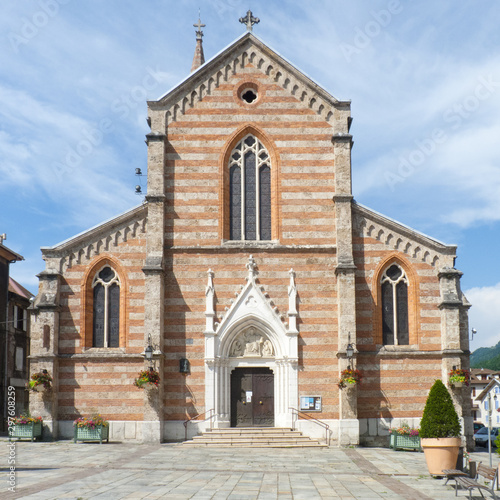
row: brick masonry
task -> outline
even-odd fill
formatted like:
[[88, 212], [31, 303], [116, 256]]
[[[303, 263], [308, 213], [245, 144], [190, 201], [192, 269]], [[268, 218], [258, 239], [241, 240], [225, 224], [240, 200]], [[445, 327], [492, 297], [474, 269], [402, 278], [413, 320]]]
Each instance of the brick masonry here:
[[[295, 270], [298, 295], [298, 395], [322, 395], [322, 413], [312, 415], [333, 424], [339, 443], [379, 442], [390, 423], [420, 418], [428, 390], [436, 378], [444, 378], [453, 364], [468, 368], [467, 303], [460, 291], [458, 272], [453, 269], [455, 250], [356, 204], [352, 199], [350, 152], [350, 103], [338, 101], [248, 33], [160, 100], [148, 103], [151, 132], [148, 136], [148, 203], [61, 245], [43, 250], [46, 263], [35, 305], [32, 339], [32, 371], [45, 366], [55, 375], [54, 394], [35, 399], [31, 407], [54, 422], [67, 421], [96, 409], [111, 421], [159, 422], [157, 439], [169, 438], [169, 425], [206, 411], [205, 290], [208, 269], [214, 271], [215, 322], [219, 322], [247, 277], [245, 266], [251, 253], [257, 265], [258, 281], [287, 322], [289, 270]], [[235, 145], [250, 132], [262, 142], [271, 157], [272, 242], [229, 242], [228, 158]], [[382, 346], [379, 276], [392, 260], [405, 268], [409, 280], [410, 346]], [[114, 267], [121, 280], [120, 348], [92, 349], [92, 277], [105, 262]], [[156, 401], [133, 386], [133, 380], [145, 365], [142, 354], [150, 332], [154, 342], [163, 354], [155, 359], [163, 377]], [[365, 376], [355, 398], [348, 399], [337, 387], [339, 372], [347, 366], [345, 351], [349, 335], [356, 348], [356, 365]], [[459, 413], [468, 422], [470, 398], [453, 394]], [[242, 101], [241, 91], [251, 87], [258, 96], [252, 104]], [[192, 370], [188, 376], [179, 373], [179, 358], [189, 359]], [[50, 329], [50, 342], [42, 342], [44, 327]], [[373, 433], [372, 419], [385, 423]], [[347, 441], [342, 437], [342, 421], [346, 422]]]

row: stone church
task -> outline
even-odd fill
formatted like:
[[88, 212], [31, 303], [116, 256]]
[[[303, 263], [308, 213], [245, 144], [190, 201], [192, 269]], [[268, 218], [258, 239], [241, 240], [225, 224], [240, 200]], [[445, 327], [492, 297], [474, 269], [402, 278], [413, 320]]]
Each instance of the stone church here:
[[[54, 377], [53, 390], [31, 396], [31, 412], [42, 415], [52, 437], [71, 437], [73, 419], [97, 411], [110, 421], [111, 439], [133, 439], [146, 442], [184, 440], [184, 421], [194, 417], [188, 427], [190, 437], [208, 428], [297, 425], [306, 435], [321, 438], [325, 431], [313, 418], [327, 425], [333, 444], [388, 444], [388, 428], [406, 422], [417, 426], [429, 389], [437, 377], [446, 382], [451, 367], [469, 368], [467, 302], [460, 289], [461, 272], [453, 267], [457, 250], [359, 204], [353, 199], [351, 181], [350, 101], [338, 100], [258, 38], [251, 29], [257, 19], [247, 13], [247, 31], [210, 60], [204, 61], [200, 20], [191, 75], [158, 100], [148, 102], [147, 167], [147, 193], [143, 204], [57, 245], [41, 248], [45, 263], [32, 313], [31, 373], [45, 369]], [[471, 402], [466, 388], [451, 391], [467, 435], [472, 434]], [[160, 372], [160, 387], [147, 390], [136, 388], [134, 379], [151, 365]], [[343, 370], [353, 366], [363, 377], [353, 388], [337, 386]], [[144, 358], [152, 350], [152, 361]]]

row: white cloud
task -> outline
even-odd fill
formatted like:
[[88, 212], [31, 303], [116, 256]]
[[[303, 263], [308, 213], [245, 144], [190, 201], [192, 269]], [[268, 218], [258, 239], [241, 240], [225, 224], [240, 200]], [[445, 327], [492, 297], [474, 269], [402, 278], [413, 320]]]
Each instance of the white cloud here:
[[481, 347], [490, 347], [496, 345], [500, 340], [500, 282], [493, 286], [481, 287], [476, 287], [469, 289], [464, 292], [472, 306], [469, 312], [469, 329], [475, 328], [477, 332], [471, 345], [471, 352]]

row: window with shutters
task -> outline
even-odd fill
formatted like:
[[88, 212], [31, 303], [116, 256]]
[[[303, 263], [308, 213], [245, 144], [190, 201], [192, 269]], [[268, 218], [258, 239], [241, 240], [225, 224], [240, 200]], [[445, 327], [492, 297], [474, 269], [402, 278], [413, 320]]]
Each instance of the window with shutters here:
[[408, 303], [408, 280], [405, 272], [402, 267], [395, 263], [393, 263], [384, 270], [380, 281], [382, 305], [382, 333], [384, 345], [409, 345], [409, 326]]
[[271, 166], [268, 152], [259, 140], [254, 135], [250, 134], [242, 139], [232, 151], [229, 162], [229, 231], [231, 240], [271, 240]]
[[116, 272], [109, 266], [105, 266], [96, 274], [92, 282], [93, 296], [93, 326], [92, 347], [119, 347], [120, 319], [120, 279]]

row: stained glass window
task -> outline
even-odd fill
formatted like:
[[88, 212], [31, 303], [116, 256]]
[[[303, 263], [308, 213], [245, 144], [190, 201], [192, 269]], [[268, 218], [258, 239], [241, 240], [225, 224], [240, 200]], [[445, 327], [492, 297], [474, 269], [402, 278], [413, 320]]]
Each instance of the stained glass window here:
[[230, 240], [241, 240], [241, 168], [234, 164], [230, 169]]
[[120, 302], [120, 283], [119, 278], [115, 271], [109, 266], [105, 266], [97, 274], [92, 284], [93, 288], [93, 347], [119, 347], [119, 324]]
[[271, 174], [269, 166], [265, 165], [260, 168], [259, 175], [260, 187], [259, 210], [260, 234], [260, 240], [271, 240]]
[[382, 309], [382, 323], [383, 345], [409, 345], [408, 308], [408, 281], [404, 271], [398, 264], [393, 264], [385, 270], [382, 276], [381, 283]]
[[262, 144], [252, 135], [247, 135], [232, 151], [229, 167], [230, 198], [229, 202], [230, 234], [230, 240], [271, 240], [271, 230], [271, 168], [268, 153]]
[[245, 172], [245, 231], [245, 240], [257, 240], [256, 227], [256, 179], [255, 168], [256, 160], [254, 152], [249, 152], [245, 154], [244, 168]]

